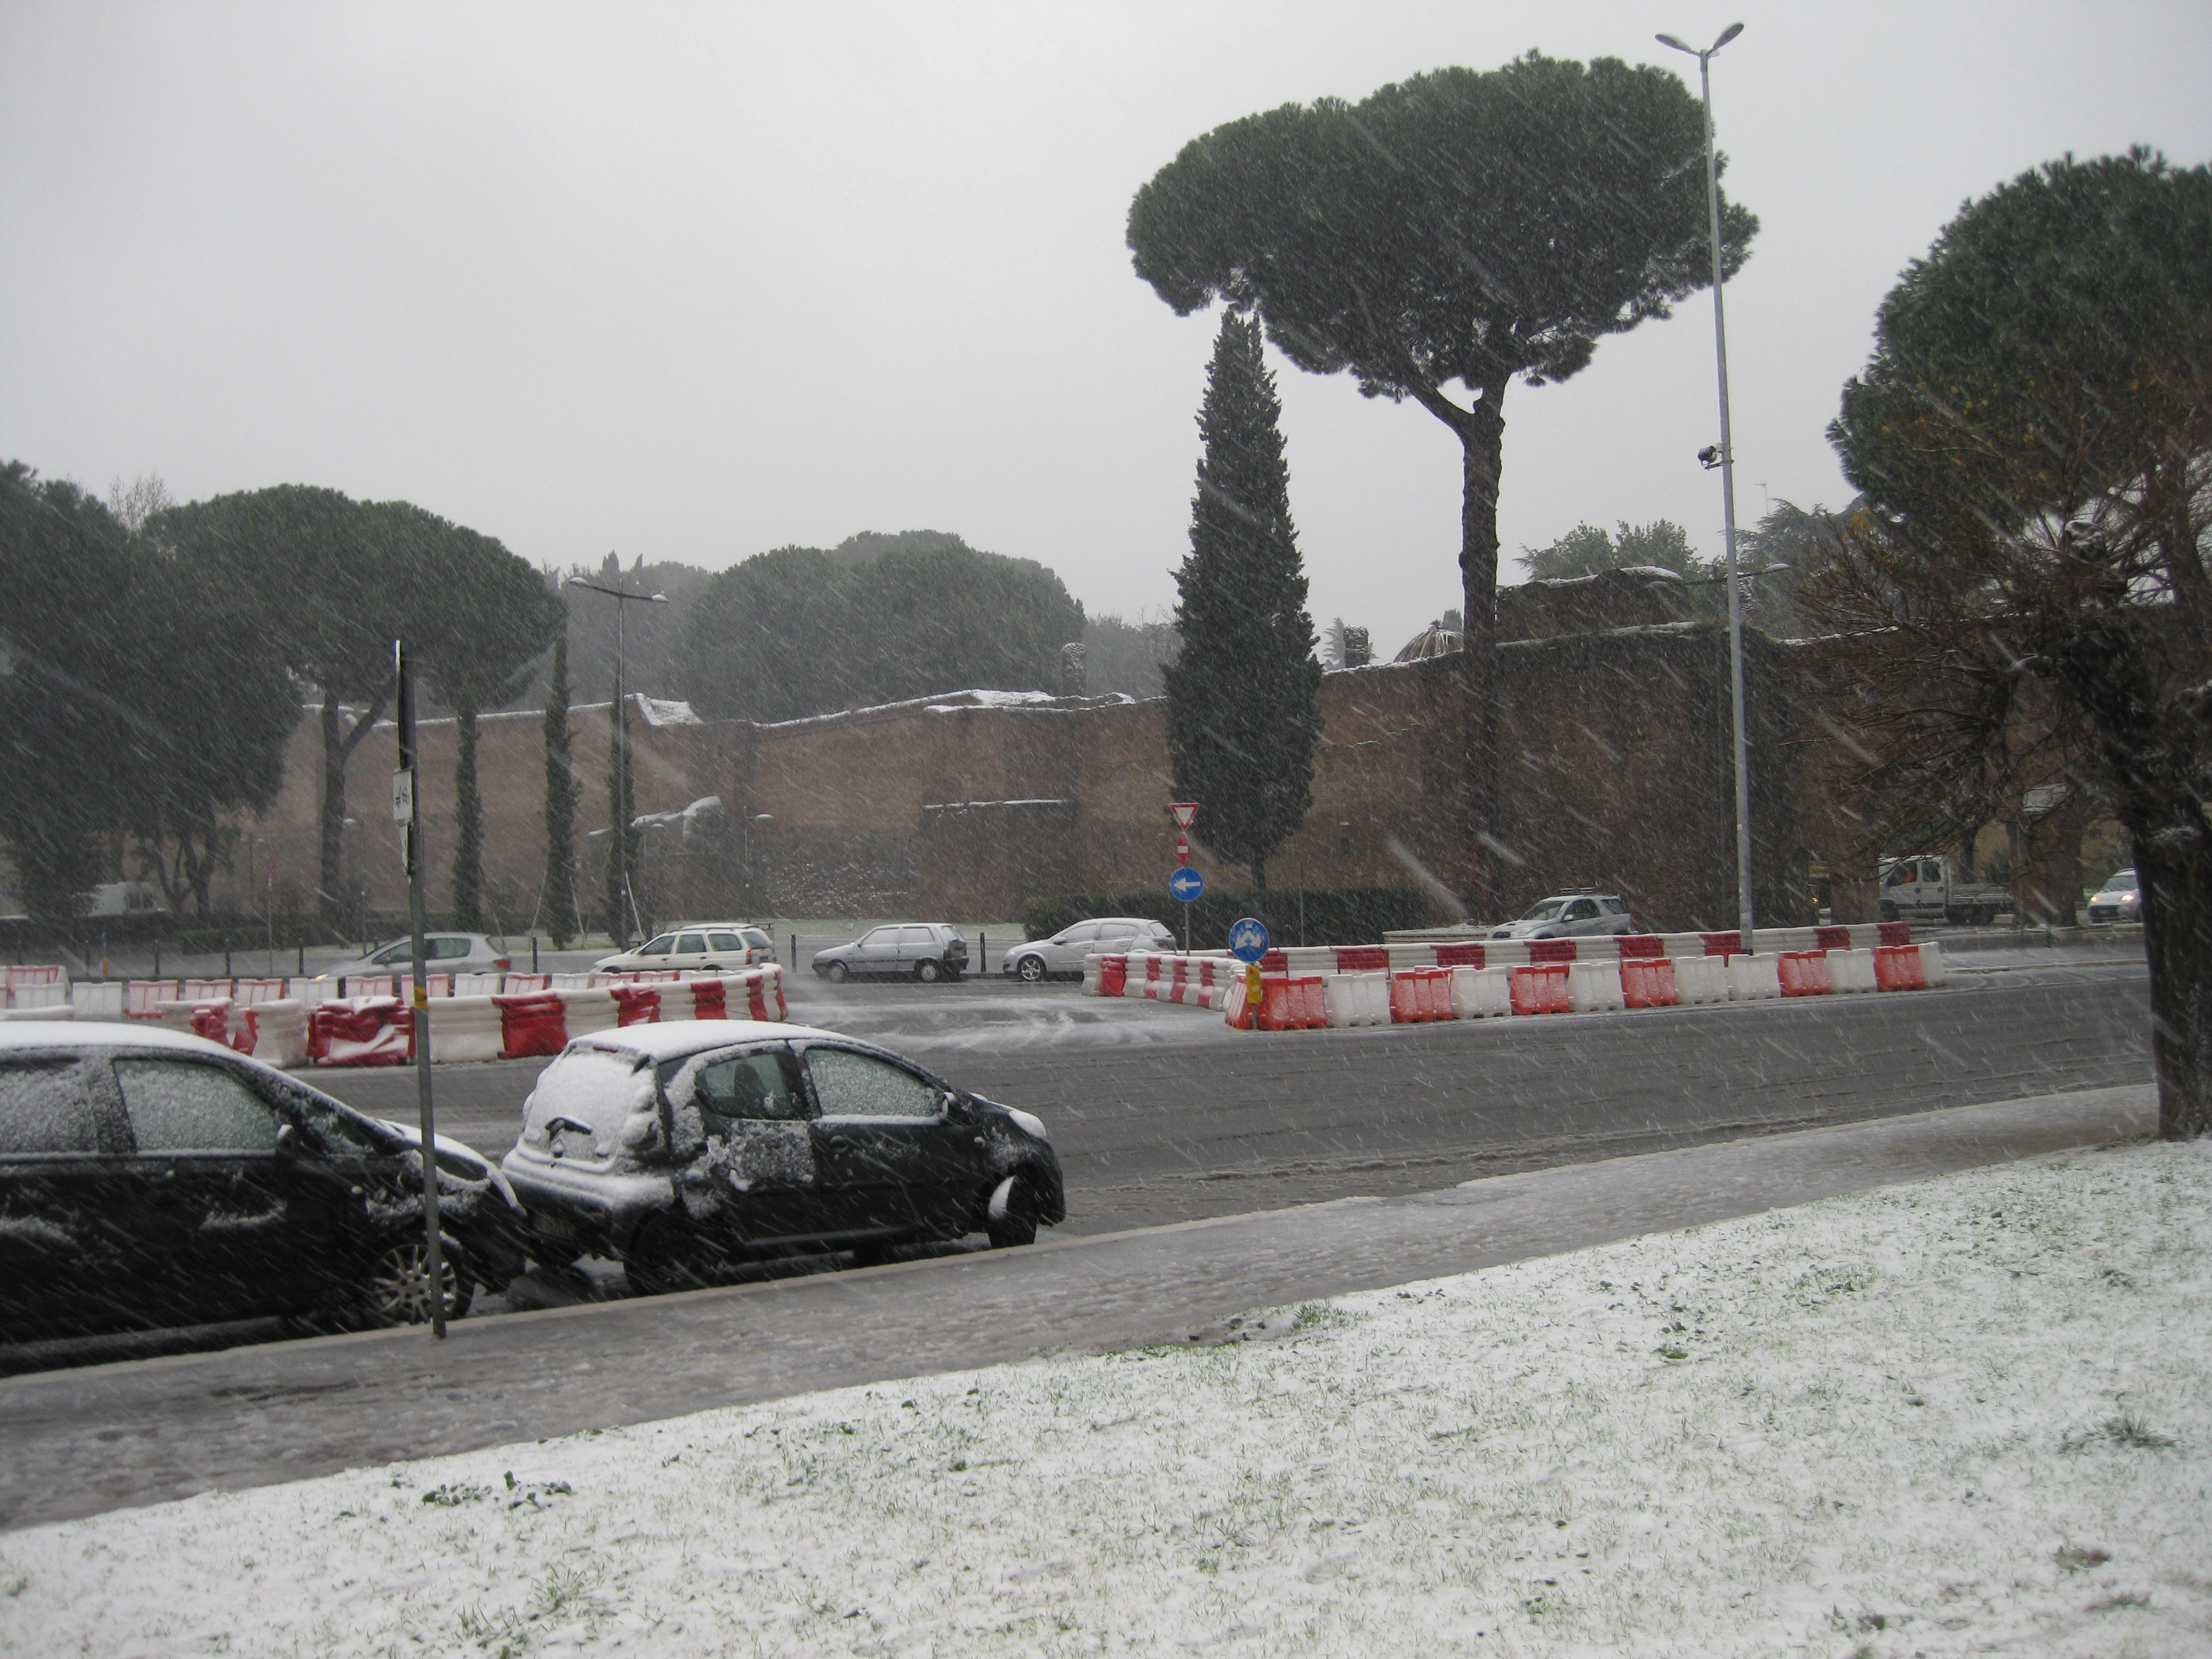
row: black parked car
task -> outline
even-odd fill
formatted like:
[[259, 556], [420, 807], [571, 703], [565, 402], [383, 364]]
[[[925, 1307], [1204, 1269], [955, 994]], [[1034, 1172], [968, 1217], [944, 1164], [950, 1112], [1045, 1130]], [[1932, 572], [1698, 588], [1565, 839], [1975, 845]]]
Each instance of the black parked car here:
[[1032, 1243], [1038, 1226], [1066, 1218], [1060, 1170], [1041, 1121], [958, 1090], [914, 1063], [871, 1045], [811, 1028], [741, 1020], [636, 1024], [577, 1039], [546, 1068], [525, 1106], [523, 1132], [501, 1165], [532, 1219], [532, 1256], [557, 1265], [589, 1253], [621, 1258], [634, 1289], [646, 1294], [710, 1281], [726, 1263], [750, 1257], [843, 1249], [879, 1261], [896, 1244], [986, 1233], [996, 1248]]
[[[361, 1115], [277, 1071], [199, 1036], [108, 1022], [0, 1024], [0, 1340], [21, 1340], [278, 1316], [326, 1326], [422, 1322], [430, 1312], [418, 1136]], [[502, 1176], [467, 1147], [438, 1139], [447, 1316], [460, 1317], [478, 1284], [503, 1287], [525, 1266], [523, 1216]]]

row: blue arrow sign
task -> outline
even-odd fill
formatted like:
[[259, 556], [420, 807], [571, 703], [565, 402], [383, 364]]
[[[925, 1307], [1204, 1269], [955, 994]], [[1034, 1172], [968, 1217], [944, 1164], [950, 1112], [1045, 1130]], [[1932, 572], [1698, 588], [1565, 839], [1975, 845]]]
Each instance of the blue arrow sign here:
[[1236, 921], [1230, 931], [1229, 947], [1231, 955], [1248, 963], [1260, 961], [1269, 950], [1270, 936], [1264, 923], [1255, 918], [1247, 917]]
[[1194, 902], [1202, 896], [1205, 884], [1201, 873], [1195, 869], [1183, 866], [1172, 872], [1167, 884], [1172, 896], [1186, 903]]

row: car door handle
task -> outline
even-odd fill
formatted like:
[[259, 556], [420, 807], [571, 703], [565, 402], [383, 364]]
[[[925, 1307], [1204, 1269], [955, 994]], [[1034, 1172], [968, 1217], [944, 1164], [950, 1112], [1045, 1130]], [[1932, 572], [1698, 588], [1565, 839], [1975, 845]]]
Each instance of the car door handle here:
[[860, 1143], [853, 1138], [842, 1135], [828, 1137], [826, 1146], [832, 1151], [848, 1152], [856, 1150]]

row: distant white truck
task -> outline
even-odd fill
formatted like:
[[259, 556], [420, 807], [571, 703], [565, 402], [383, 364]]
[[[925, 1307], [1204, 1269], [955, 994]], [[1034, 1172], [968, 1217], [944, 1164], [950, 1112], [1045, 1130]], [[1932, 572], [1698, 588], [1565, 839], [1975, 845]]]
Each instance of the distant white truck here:
[[2011, 908], [2010, 893], [2002, 886], [1966, 881], [1959, 875], [1951, 859], [1943, 855], [1919, 854], [1882, 860], [1879, 874], [1879, 915], [1882, 921], [1944, 921], [1958, 925], [1984, 924]]

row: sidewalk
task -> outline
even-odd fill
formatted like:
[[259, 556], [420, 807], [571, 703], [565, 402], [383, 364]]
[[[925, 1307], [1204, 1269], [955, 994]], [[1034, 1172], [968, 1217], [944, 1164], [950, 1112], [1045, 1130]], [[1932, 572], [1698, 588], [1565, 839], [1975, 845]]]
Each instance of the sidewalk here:
[[12, 1454], [0, 1470], [0, 1526], [17, 1527], [390, 1462], [502, 1445], [816, 1390], [1018, 1359], [1043, 1349], [1105, 1350], [1188, 1340], [1244, 1310], [1439, 1277], [2138, 1133], [2154, 1126], [2154, 1090], [2142, 1085], [2054, 1095], [1493, 1178], [1405, 1199], [1362, 1199], [756, 1285], [462, 1322], [441, 1346], [418, 1330], [374, 1333], [26, 1376], [0, 1382], [0, 1431]]

